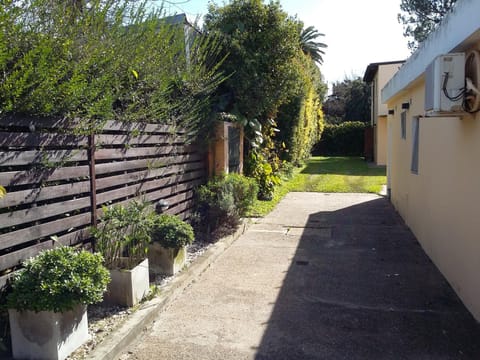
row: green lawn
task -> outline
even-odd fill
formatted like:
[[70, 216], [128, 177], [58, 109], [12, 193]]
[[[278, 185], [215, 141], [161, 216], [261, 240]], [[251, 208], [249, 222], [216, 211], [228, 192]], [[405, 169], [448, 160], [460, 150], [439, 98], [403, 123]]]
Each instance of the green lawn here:
[[368, 167], [366, 162], [361, 157], [312, 157], [303, 169], [297, 169], [292, 179], [284, 182], [276, 188], [273, 201], [256, 201], [249, 214], [251, 216], [263, 216], [269, 213], [284, 196], [290, 191], [309, 192], [343, 192], [366, 193], [380, 193], [382, 185], [386, 184], [386, 171], [384, 167], [380, 168], [374, 168]]

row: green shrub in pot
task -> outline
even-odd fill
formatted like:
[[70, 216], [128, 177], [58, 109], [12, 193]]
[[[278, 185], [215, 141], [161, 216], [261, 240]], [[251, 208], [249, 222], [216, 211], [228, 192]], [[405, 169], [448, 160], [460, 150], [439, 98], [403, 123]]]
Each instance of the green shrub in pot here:
[[103, 214], [97, 227], [92, 227], [91, 231], [96, 241], [96, 250], [100, 252], [104, 257], [106, 265], [108, 269], [124, 268], [132, 268], [139, 264], [147, 256], [148, 246], [150, 242], [150, 236], [155, 214], [149, 207], [149, 204], [145, 202], [132, 201], [125, 205], [116, 204], [108, 207], [103, 205], [102, 210]]
[[152, 230], [151, 240], [158, 243], [165, 248], [179, 249], [192, 243], [194, 239], [194, 232], [192, 226], [174, 215], [166, 214], [162, 214], [156, 217]]
[[166, 214], [156, 215], [151, 236], [152, 240], [148, 254], [150, 267], [153, 274], [159, 274], [174, 275], [186, 266], [187, 254], [186, 247], [194, 241], [194, 232], [191, 225], [183, 221], [177, 216]]
[[30, 310], [37, 312], [46, 311], [61, 312], [71, 310], [80, 304], [87, 305], [97, 303], [101, 301], [110, 279], [108, 270], [103, 265], [103, 257], [99, 254], [93, 254], [84, 250], [79, 251], [69, 247], [58, 247], [42, 252], [37, 256], [26, 261], [23, 269], [19, 270], [14, 276], [11, 284], [12, 288], [7, 297], [7, 307], [21, 311]]

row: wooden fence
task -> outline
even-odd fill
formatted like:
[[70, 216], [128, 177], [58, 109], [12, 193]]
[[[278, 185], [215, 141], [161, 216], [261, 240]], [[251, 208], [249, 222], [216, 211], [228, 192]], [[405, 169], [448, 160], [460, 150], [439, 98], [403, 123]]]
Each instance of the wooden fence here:
[[103, 129], [92, 135], [77, 135], [74, 130], [76, 125], [63, 120], [18, 119], [4, 120], [0, 123], [0, 184], [6, 188], [8, 194], [0, 200], [0, 287], [4, 284], [10, 273], [24, 260], [35, 255], [40, 251], [54, 246], [53, 235], [62, 244], [72, 246], [80, 245], [87, 246], [91, 243], [89, 226], [96, 224], [102, 205], [125, 203], [134, 199], [140, 199], [154, 203], [161, 199], [167, 200], [170, 205], [168, 212], [186, 218], [193, 205], [193, 188], [205, 182], [207, 173], [204, 153], [197, 147], [185, 144], [184, 134], [169, 127], [153, 124], [107, 122]]

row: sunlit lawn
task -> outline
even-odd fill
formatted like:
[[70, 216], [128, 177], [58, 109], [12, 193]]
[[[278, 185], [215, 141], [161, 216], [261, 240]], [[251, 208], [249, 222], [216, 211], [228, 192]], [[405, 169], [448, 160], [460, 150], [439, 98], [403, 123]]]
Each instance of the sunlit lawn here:
[[292, 179], [284, 182], [276, 188], [273, 201], [256, 201], [253, 208], [250, 212], [249, 216], [263, 216], [270, 212], [281, 199], [290, 191], [309, 192], [342, 192], [365, 193], [379, 193], [386, 182], [386, 172], [385, 168], [369, 167], [365, 161], [359, 157], [312, 157], [303, 169], [298, 169]]

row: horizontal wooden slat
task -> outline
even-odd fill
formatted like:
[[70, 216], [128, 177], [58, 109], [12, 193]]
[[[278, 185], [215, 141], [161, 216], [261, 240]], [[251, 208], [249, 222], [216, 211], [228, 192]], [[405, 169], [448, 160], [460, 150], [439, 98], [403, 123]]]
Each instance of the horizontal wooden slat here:
[[47, 151], [43, 150], [25, 151], [12, 151], [0, 152], [0, 166], [12, 166], [23, 165], [42, 164], [46, 163], [51, 164], [51, 163], [84, 161], [88, 160], [88, 152], [85, 150], [74, 149], [70, 150], [53, 150]]
[[41, 243], [22, 249], [0, 256], [0, 271], [13, 267], [19, 266], [26, 260], [37, 255], [41, 251], [50, 249], [59, 246], [74, 246], [82, 242], [89, 237], [89, 233], [88, 229], [82, 229], [58, 237], [58, 241], [48, 240]]
[[116, 135], [100, 134], [95, 136], [95, 141], [99, 146], [106, 145], [142, 145], [153, 144], [151, 145], [160, 144], [178, 144], [183, 142], [184, 140], [181, 136], [173, 135], [141, 135], [137, 136], [125, 135]]
[[170, 206], [175, 206], [175, 204], [185, 201], [193, 197], [194, 194], [192, 189], [186, 192], [172, 196], [165, 196], [165, 195], [164, 191], [160, 190], [159, 191], [155, 191], [144, 195], [143, 197], [146, 201], [154, 203], [159, 200], [162, 199], [166, 200], [169, 202]]
[[185, 214], [185, 212], [190, 212], [194, 205], [194, 201], [191, 199], [188, 200], [183, 202], [178, 203], [167, 210], [166, 213], [173, 214], [171, 215]]
[[0, 132], [0, 147], [6, 148], [47, 147], [72, 147], [77, 148], [88, 144], [88, 136], [55, 134], [49, 133], [10, 133]]
[[[130, 196], [138, 196], [152, 190], [153, 190], [169, 184], [161, 181], [151, 182], [142, 183], [131, 186], [124, 187], [114, 190], [109, 191], [102, 193], [97, 193], [97, 205], [99, 205], [122, 198]], [[201, 180], [193, 181], [171, 186], [170, 187], [161, 189], [157, 196], [166, 196], [191, 189], [203, 183], [202, 179]]]
[[[143, 182], [150, 181], [163, 181], [164, 178], [169, 181], [164, 185], [173, 184], [177, 182], [187, 181], [205, 177], [205, 173], [204, 169], [188, 172], [178, 172], [178, 168], [174, 167], [168, 167], [168, 168], [149, 170], [145, 170], [119, 175], [96, 179], [96, 185], [97, 191], [107, 188], [129, 183], [141, 181]], [[162, 176], [162, 179], [153, 179], [161, 176]]]
[[90, 181], [83, 181], [69, 184], [35, 188], [27, 190], [7, 193], [0, 201], [0, 207], [11, 207], [26, 204], [68, 196], [78, 195], [82, 193], [90, 192]]
[[122, 159], [136, 157], [148, 157], [157, 156], [161, 157], [174, 156], [189, 156], [193, 159], [199, 159], [203, 158], [203, 154], [197, 153], [188, 153], [188, 150], [193, 150], [182, 146], [177, 146], [165, 145], [164, 146], [129, 148], [101, 149], [96, 150], [95, 155], [95, 160], [105, 160]]
[[89, 167], [85, 165], [83, 166], [79, 166], [50, 169], [36, 170], [36, 169], [25, 171], [13, 171], [0, 173], [0, 183], [4, 186], [10, 186], [32, 184], [37, 184], [48, 181], [70, 180], [68, 179], [78, 180], [89, 177]]
[[182, 132], [169, 125], [163, 125], [148, 123], [129, 122], [107, 121], [103, 127], [103, 131], [133, 132], [137, 132], [160, 133], [166, 133], [168, 134], [173, 133], [177, 133]]
[[50, 240], [44, 242], [30, 246], [30, 247], [26, 248], [0, 256], [0, 271], [13, 267], [19, 266], [26, 260], [37, 255], [40, 251], [50, 249], [55, 246], [55, 242]]
[[89, 225], [91, 216], [89, 213], [85, 213], [54, 221], [34, 226], [0, 235], [0, 250], [15, 246], [37, 239], [57, 234], [70, 229], [79, 227]]
[[[159, 170], [164, 169], [170, 173], [174, 171], [178, 172], [195, 170], [204, 167], [204, 162], [197, 162], [187, 163], [180, 165], [168, 165], [171, 163], [168, 158], [162, 159], [162, 158], [157, 161], [153, 161], [146, 159], [139, 160], [121, 161], [110, 163], [98, 164], [94, 167], [97, 175], [102, 175], [110, 173], [133, 170], [138, 169], [152, 169], [152, 171], [156, 169]], [[170, 170], [172, 169], [178, 169], [176, 170]], [[164, 174], [161, 171], [160, 174]]]
[[0, 126], [5, 127], [9, 127], [13, 128], [18, 127], [24, 127], [31, 128], [34, 132], [36, 128], [37, 129], [60, 129], [63, 131], [66, 129], [77, 129], [81, 124], [82, 126], [82, 121], [77, 119], [53, 118], [26, 117], [17, 116], [9, 117], [2, 119]]
[[0, 214], [0, 228], [4, 228], [14, 226], [48, 218], [59, 215], [70, 216], [70, 213], [76, 210], [82, 209], [90, 206], [90, 197], [85, 197], [77, 199], [59, 202], [51, 204], [34, 207], [27, 209]]

